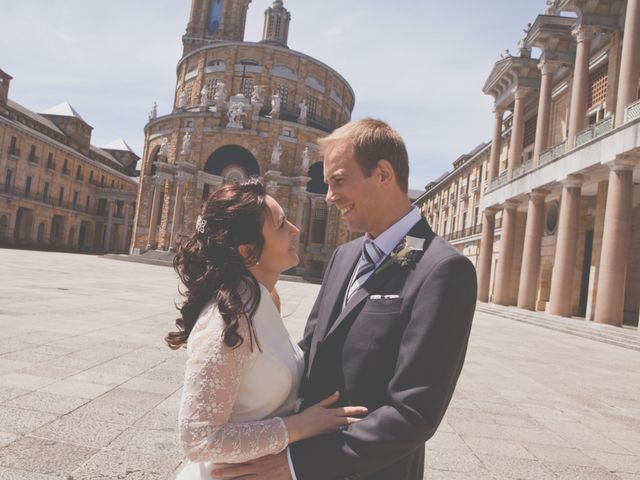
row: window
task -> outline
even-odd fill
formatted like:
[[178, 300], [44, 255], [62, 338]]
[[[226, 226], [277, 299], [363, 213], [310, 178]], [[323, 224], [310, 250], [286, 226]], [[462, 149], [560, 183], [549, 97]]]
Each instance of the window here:
[[101, 179], [100, 186], [103, 187], [104, 185], [105, 178], [103, 174], [101, 177]]
[[218, 82], [218, 79], [209, 79], [207, 83], [207, 96], [211, 104], [213, 100], [215, 95], [215, 90], [217, 86]]
[[32, 177], [31, 176], [27, 176], [26, 179], [25, 192], [25, 196], [28, 197], [30, 193], [32, 181]]
[[91, 171], [90, 170], [89, 177], [89, 182], [90, 184], [93, 183], [93, 173], [95, 172]]
[[59, 205], [63, 205], [62, 204], [64, 200], [64, 195], [65, 191], [64, 187], [60, 187], [59, 193], [59, 197], [58, 201]]
[[111, 188], [113, 189], [115, 184], [113, 179], [111, 182]]
[[606, 101], [608, 85], [608, 63], [604, 63], [604, 64], [592, 71], [589, 77], [590, 86], [587, 105], [589, 109]]
[[10, 144], [8, 152], [9, 154], [19, 156], [19, 151], [17, 148], [17, 139], [15, 136], [11, 136]]
[[62, 173], [62, 174], [67, 175], [68, 175], [69, 171], [68, 166], [68, 159], [65, 159], [63, 164]]
[[73, 197], [72, 209], [76, 210], [79, 194], [79, 192], [77, 191], [75, 191]]
[[330, 113], [330, 125], [333, 129], [334, 128], [337, 126], [337, 111], [335, 108], [331, 108]]
[[287, 86], [283, 85], [279, 85], [278, 84], [277, 91], [280, 97], [281, 109], [282, 110], [287, 110], [288, 106], [288, 96], [289, 90]]
[[317, 116], [318, 102], [316, 97], [309, 95], [308, 95], [306, 99], [306, 103], [308, 108], [307, 118], [312, 120], [316, 120]]
[[479, 206], [476, 206], [474, 209], [474, 220], [473, 224], [474, 226], [478, 225], [479, 219]]
[[36, 147], [35, 145], [31, 145], [29, 154], [28, 159], [29, 162], [37, 163], [36, 151]]
[[312, 218], [311, 235], [311, 243], [322, 244], [324, 243], [326, 228], [326, 224], [327, 210], [324, 208], [317, 208], [313, 210]]
[[86, 197], [85, 211], [88, 212], [90, 208], [90, 203], [91, 197], [89, 196]]
[[48, 202], [49, 198], [49, 182], [45, 182], [44, 187], [43, 194], [43, 198], [42, 198], [44, 202]]
[[10, 169], [8, 169], [5, 178], [4, 192], [9, 192], [11, 188], [12, 178], [13, 171]]
[[80, 165], [78, 165], [76, 172], [76, 180], [82, 181], [83, 179], [82, 170]]
[[247, 77], [243, 77], [241, 81], [240, 91], [246, 98], [250, 99], [252, 95], [254, 84], [254, 79], [252, 78]]
[[49, 153], [48, 155], [47, 164], [47, 168], [53, 170], [55, 170], [55, 165], [53, 157], [53, 153]]

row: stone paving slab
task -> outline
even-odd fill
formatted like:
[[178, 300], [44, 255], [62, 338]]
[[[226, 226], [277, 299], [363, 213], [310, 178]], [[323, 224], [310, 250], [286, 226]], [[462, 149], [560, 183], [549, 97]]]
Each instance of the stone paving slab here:
[[[176, 277], [170, 268], [80, 255], [0, 249], [3, 281], [0, 291], [0, 325], [5, 341], [0, 347], [0, 480], [109, 479], [170, 479], [182, 461], [176, 428], [185, 358], [184, 350], [176, 352], [165, 347], [162, 340], [176, 318], [173, 302], [178, 300]], [[607, 479], [640, 480], [640, 356], [639, 352], [479, 311], [475, 318], [466, 364], [447, 415], [434, 437], [427, 442], [426, 480]], [[296, 282], [279, 283], [286, 325], [296, 339], [302, 336], [305, 321], [319, 286]]]

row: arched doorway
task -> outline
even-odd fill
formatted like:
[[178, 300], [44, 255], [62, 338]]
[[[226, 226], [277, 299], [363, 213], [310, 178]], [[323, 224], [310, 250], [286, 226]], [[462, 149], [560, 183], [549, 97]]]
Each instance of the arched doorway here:
[[41, 222], [38, 227], [37, 234], [37, 242], [42, 245], [45, 241], [45, 231], [46, 227], [44, 222]]
[[328, 186], [324, 183], [324, 179], [323, 162], [315, 162], [309, 169], [308, 175], [311, 179], [307, 185], [307, 191], [311, 193], [326, 195], [328, 190]]
[[8, 235], [8, 218], [5, 214], [0, 217], [0, 241], [3, 241], [7, 239]]
[[236, 181], [245, 178], [260, 175], [260, 168], [257, 161], [251, 152], [244, 148], [236, 145], [228, 145], [220, 148], [211, 155], [205, 164], [204, 171], [210, 174], [223, 177], [227, 181]]

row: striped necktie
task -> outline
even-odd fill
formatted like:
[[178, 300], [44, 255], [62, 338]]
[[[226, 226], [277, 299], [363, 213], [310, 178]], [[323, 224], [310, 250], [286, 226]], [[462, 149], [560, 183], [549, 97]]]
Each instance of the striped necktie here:
[[344, 305], [346, 305], [352, 296], [365, 282], [374, 271], [379, 260], [384, 256], [384, 252], [370, 239], [366, 239], [363, 244], [361, 256], [357, 269], [354, 274], [351, 281], [345, 297]]

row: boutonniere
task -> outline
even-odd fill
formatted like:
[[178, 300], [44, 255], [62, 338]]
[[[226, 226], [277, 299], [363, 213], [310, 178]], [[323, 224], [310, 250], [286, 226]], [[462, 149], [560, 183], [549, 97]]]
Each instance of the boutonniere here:
[[390, 256], [376, 272], [376, 274], [380, 273], [394, 264], [398, 264], [402, 267], [409, 267], [414, 268], [416, 264], [419, 260], [423, 253], [425, 239], [407, 235], [392, 252]]

